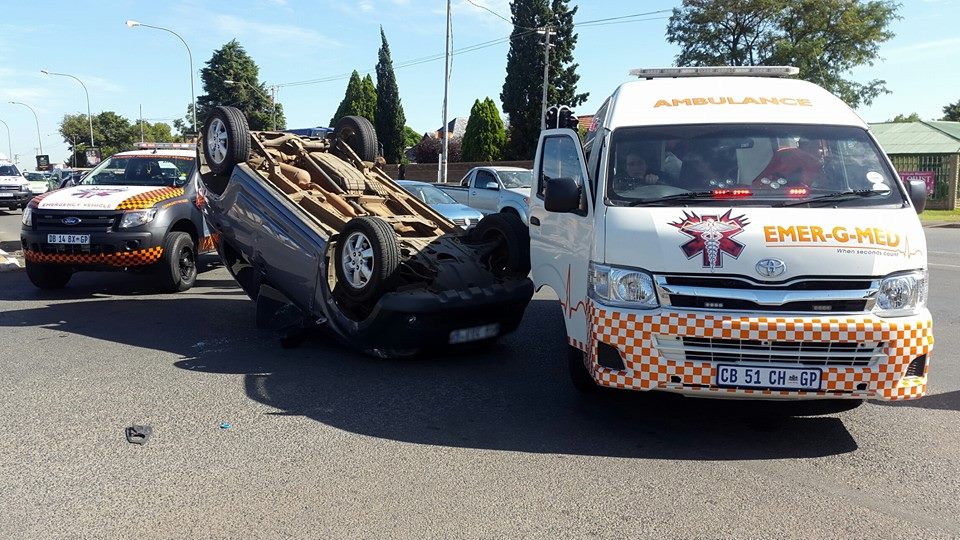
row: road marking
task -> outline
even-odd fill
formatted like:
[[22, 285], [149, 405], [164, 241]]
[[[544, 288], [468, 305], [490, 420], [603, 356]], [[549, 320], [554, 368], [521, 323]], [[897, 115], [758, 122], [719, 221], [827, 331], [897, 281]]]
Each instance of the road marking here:
[[950, 255], [960, 256], [960, 252], [952, 252], [938, 251], [934, 251], [928, 250], [928, 254]]
[[956, 265], [937, 263], [928, 263], [929, 266], [945, 267], [954, 268], [960, 268], [960, 265]]

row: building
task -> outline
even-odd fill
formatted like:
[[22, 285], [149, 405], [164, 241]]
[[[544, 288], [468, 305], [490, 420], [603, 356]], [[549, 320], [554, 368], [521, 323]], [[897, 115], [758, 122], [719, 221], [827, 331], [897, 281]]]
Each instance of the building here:
[[[465, 117], [456, 117], [448, 122], [447, 132], [448, 130], [452, 139], [458, 139], [464, 136], [469, 118]], [[445, 131], [443, 127], [439, 127], [435, 132], [436, 137], [441, 139], [444, 137]]]
[[910, 177], [924, 179], [928, 184], [928, 199], [927, 208], [955, 210], [958, 206], [958, 174], [960, 174], [960, 122], [940, 121], [921, 121], [917, 122], [890, 122], [871, 124], [870, 129], [890, 158], [902, 178]]

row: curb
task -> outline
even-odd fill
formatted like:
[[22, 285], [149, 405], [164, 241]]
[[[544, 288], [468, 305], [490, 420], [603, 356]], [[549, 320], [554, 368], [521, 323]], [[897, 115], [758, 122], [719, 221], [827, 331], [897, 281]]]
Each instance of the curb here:
[[926, 223], [922, 223], [923, 228], [960, 228], [960, 222], [928, 222]]

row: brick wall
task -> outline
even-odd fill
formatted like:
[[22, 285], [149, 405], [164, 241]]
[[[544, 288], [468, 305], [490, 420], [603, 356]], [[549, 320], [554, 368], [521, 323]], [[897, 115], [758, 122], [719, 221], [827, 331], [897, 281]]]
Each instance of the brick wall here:
[[[447, 167], [448, 173], [448, 182], [458, 184], [465, 174], [472, 168], [480, 166], [506, 166], [532, 169], [533, 161], [505, 161], [503, 162], [477, 162], [449, 163]], [[405, 166], [405, 179], [429, 182], [436, 182], [437, 178], [438, 164], [410, 164]], [[398, 175], [398, 165], [385, 165], [384, 170], [390, 177], [396, 179]]]

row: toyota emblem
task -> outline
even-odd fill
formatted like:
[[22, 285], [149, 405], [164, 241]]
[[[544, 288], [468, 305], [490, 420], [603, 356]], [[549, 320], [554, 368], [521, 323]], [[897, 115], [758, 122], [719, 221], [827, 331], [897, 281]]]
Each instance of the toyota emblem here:
[[83, 221], [79, 218], [75, 217], [66, 217], [61, 220], [63, 224], [71, 226], [76, 225], [77, 225]]
[[776, 259], [761, 259], [756, 265], [756, 270], [759, 275], [768, 278], [778, 277], [784, 274], [786, 270], [786, 265], [782, 260]]

